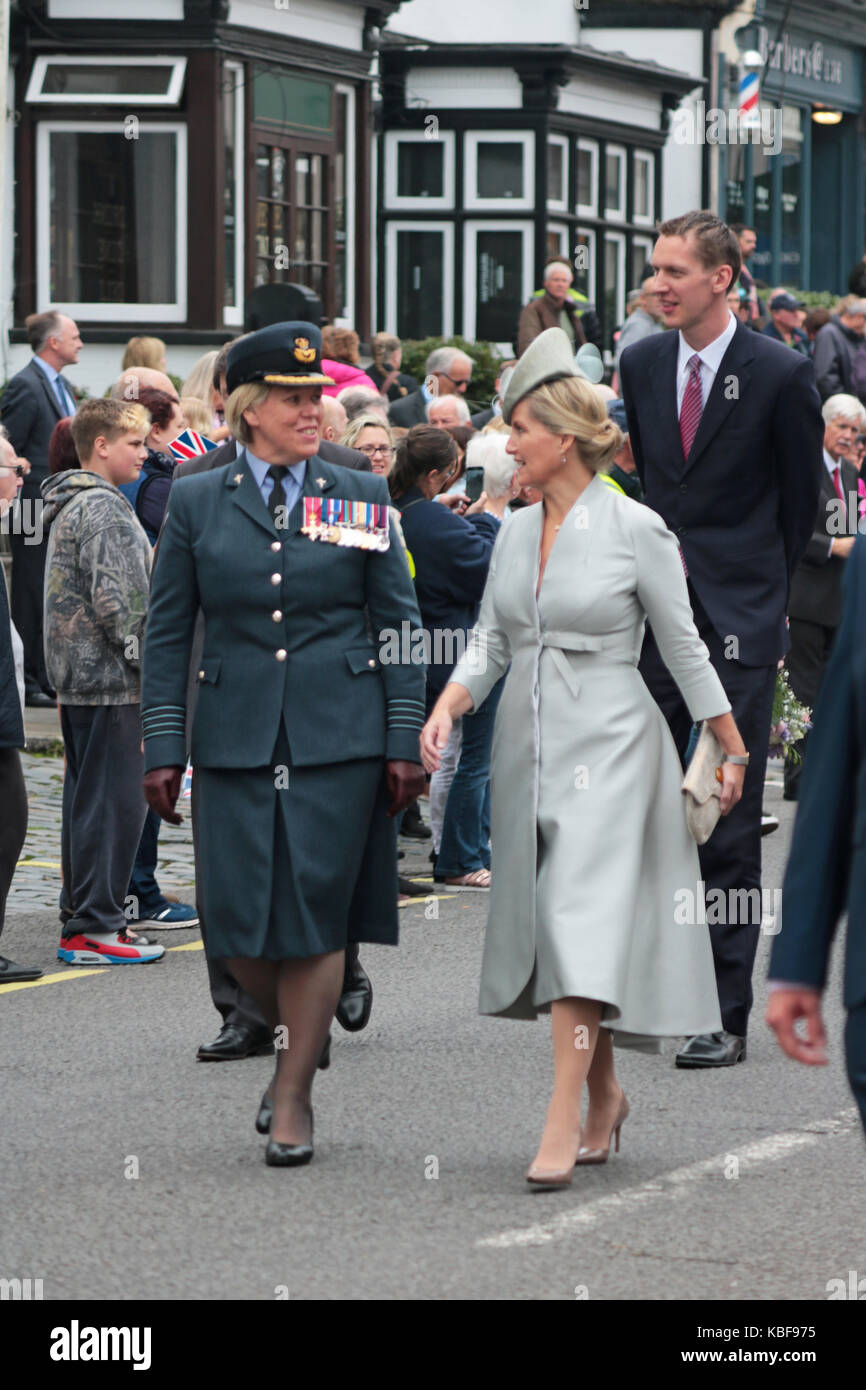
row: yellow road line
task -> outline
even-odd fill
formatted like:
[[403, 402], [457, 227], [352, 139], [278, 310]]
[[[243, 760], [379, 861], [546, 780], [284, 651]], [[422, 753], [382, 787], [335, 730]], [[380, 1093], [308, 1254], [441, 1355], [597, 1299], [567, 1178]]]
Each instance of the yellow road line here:
[[19, 860], [15, 870], [30, 867], [42, 867], [60, 869], [62, 864], [58, 861], [43, 861], [29, 859], [31, 860]]
[[70, 969], [54, 974], [44, 975], [39, 979], [31, 981], [12, 982], [0, 985], [0, 994], [37, 987], [51, 983], [75, 979], [83, 976], [104, 973], [107, 967], [96, 967], [84, 969]]
[[203, 941], [199, 940], [194, 942], [182, 944], [174, 947], [167, 947], [165, 951], [194, 951], [203, 950]]

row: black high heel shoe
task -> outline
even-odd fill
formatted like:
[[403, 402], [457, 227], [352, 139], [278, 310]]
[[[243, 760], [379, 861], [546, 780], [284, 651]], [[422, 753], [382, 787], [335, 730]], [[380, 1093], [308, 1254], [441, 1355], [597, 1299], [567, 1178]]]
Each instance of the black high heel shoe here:
[[308, 1165], [313, 1157], [313, 1114], [310, 1110], [310, 1142], [305, 1144], [286, 1144], [269, 1139], [265, 1155], [266, 1166], [282, 1166], [287, 1167]]
[[[255, 1122], [255, 1130], [262, 1135], [270, 1133], [273, 1111], [273, 1103], [267, 1089], [262, 1098]], [[330, 1066], [331, 1034], [329, 1033], [323, 1048], [318, 1064], [318, 1069], [325, 1070]]]

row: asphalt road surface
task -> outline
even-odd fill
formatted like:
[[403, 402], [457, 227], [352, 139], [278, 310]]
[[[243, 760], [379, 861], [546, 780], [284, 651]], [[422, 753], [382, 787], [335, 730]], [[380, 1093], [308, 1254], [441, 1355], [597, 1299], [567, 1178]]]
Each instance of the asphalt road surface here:
[[[367, 947], [361, 954], [376, 988], [372, 1021], [364, 1033], [349, 1037], [336, 1028], [332, 1067], [315, 1083], [315, 1161], [298, 1170], [269, 1169], [252, 1122], [273, 1063], [266, 1058], [212, 1066], [195, 1062], [196, 1047], [217, 1032], [197, 931], [162, 935], [170, 951], [159, 965], [76, 972], [56, 961], [56, 914], [47, 907], [10, 912], [3, 946], [9, 955], [44, 967], [49, 978], [35, 986], [0, 990], [0, 1049], [3, 1083], [1, 1277], [42, 1278], [45, 1299], [139, 1299], [696, 1300], [827, 1300], [831, 1280], [866, 1276], [863, 1137], [844, 1076], [838, 952], [826, 1007], [831, 1049], [830, 1067], [807, 1069], [785, 1060], [763, 1022], [768, 934], [761, 941], [748, 1061], [717, 1073], [675, 1071], [672, 1041], [662, 1057], [617, 1054], [632, 1112], [622, 1130], [622, 1152], [603, 1167], [578, 1169], [567, 1192], [532, 1193], [523, 1180], [543, 1123], [551, 1077], [549, 1025], [480, 1018], [476, 1006], [485, 909], [485, 895], [463, 893], [405, 909], [399, 949]], [[793, 810], [775, 786], [766, 794], [783, 827], [764, 841], [766, 889], [780, 887]]]

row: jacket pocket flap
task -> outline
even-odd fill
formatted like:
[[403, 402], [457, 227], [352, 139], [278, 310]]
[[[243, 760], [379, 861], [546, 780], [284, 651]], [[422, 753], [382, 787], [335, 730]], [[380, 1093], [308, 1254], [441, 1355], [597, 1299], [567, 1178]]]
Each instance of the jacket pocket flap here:
[[207, 658], [203, 657], [199, 668], [196, 674], [196, 679], [198, 684], [216, 684], [218, 679], [221, 665], [221, 658]]
[[366, 647], [362, 649], [350, 650], [346, 652], [346, 659], [353, 673], [359, 674], [380, 669], [380, 663], [373, 647]]

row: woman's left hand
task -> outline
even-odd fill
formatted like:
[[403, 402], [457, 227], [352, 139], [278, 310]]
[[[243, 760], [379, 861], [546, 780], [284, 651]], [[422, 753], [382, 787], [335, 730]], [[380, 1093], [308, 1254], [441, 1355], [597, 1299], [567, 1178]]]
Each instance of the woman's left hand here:
[[426, 780], [422, 766], [417, 763], [400, 760], [388, 760], [386, 764], [386, 774], [388, 790], [391, 797], [391, 802], [387, 813], [389, 817], [393, 817], [424, 793], [426, 786]]
[[746, 770], [745, 766], [724, 761], [721, 766], [722, 779], [720, 801], [720, 809], [723, 816], [728, 815], [741, 798], [742, 794]]

